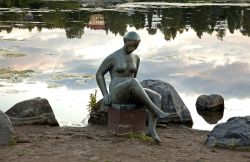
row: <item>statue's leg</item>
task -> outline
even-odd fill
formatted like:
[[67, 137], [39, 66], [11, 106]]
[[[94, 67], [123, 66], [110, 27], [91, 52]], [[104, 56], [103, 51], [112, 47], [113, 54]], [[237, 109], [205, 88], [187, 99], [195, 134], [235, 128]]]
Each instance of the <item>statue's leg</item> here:
[[145, 106], [154, 114], [159, 118], [164, 118], [168, 116], [168, 113], [163, 112], [163, 111], [156, 106], [151, 100], [147, 94], [144, 89], [138, 81], [137, 79], [133, 78], [132, 78], [124, 82], [123, 82], [117, 85], [113, 88], [112, 89], [112, 95], [111, 93], [112, 101], [114, 97], [114, 102], [120, 103], [124, 103], [123, 100], [127, 100], [132, 96], [137, 104], [144, 106]]
[[149, 137], [150, 136], [156, 141], [160, 143], [161, 141], [156, 131], [156, 127], [157, 119], [158, 119], [157, 117], [153, 115], [151, 111], [149, 111], [148, 114], [148, 132], [146, 133]]
[[144, 89], [138, 81], [138, 80], [134, 78], [134, 79], [131, 80], [131, 84], [130, 88], [132, 92], [133, 95], [139, 104], [140, 103], [142, 105], [146, 106], [156, 117], [161, 118], [166, 118], [169, 114], [164, 112], [153, 103]]
[[131, 93], [129, 89], [131, 83], [131, 79], [128, 79], [124, 81], [119, 83], [114, 86], [110, 85], [109, 90], [109, 92], [111, 96], [111, 102], [115, 104], [129, 104], [129, 100], [131, 95], [130, 93]]
[[134, 79], [129, 79], [125, 81], [110, 87], [110, 93], [112, 101], [112, 103], [119, 104], [125, 104], [129, 102], [132, 94], [133, 100], [134, 98], [135, 103], [146, 107], [149, 109], [148, 118], [148, 135], [152, 137], [154, 139], [159, 142], [161, 142], [159, 137], [157, 134], [155, 129], [157, 120], [159, 118], [164, 118], [168, 116], [168, 113], [164, 113], [164, 112], [160, 110], [161, 104], [161, 96], [157, 93], [149, 89], [144, 89], [138, 81], [139, 80], [132, 78]]
[[144, 88], [145, 91], [153, 103], [160, 109], [161, 109], [161, 106], [162, 98], [160, 94], [150, 89], [146, 88]]
[[[161, 141], [156, 131], [156, 126], [157, 120], [158, 118], [154, 115], [150, 112], [152, 111], [148, 111], [148, 129], [146, 134], [152, 137], [155, 141], [160, 142], [161, 142]], [[149, 97], [152, 101], [157, 107], [161, 108], [161, 95], [152, 90], [144, 88], [145, 92], [147, 93]]]
[[111, 85], [110, 89], [110, 93], [112, 101], [112, 103], [119, 104], [123, 104], [128, 102], [130, 97], [132, 96], [137, 104], [144, 106], [145, 106], [154, 114], [159, 118], [164, 118], [168, 116], [168, 113], [166, 113], [159, 109], [151, 100], [147, 94], [144, 89], [138, 81], [137, 79], [133, 78], [132, 78], [125, 81], [115, 85], [113, 88]]

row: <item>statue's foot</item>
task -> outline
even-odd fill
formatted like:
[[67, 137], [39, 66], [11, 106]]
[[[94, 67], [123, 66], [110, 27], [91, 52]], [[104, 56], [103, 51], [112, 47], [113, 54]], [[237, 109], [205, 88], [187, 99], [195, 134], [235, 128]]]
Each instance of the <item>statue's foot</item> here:
[[157, 134], [155, 130], [153, 131], [151, 131], [147, 132], [147, 135], [153, 138], [156, 142], [161, 143], [161, 140]]
[[163, 118], [161, 119], [168, 117], [170, 115], [168, 113], [162, 112], [158, 115], [158, 118]]

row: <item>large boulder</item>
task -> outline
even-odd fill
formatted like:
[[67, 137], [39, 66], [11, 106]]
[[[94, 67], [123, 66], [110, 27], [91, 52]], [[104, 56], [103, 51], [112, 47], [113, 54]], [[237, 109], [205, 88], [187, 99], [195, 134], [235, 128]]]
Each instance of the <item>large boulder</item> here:
[[9, 144], [12, 136], [14, 132], [11, 122], [6, 114], [0, 110], [0, 145], [4, 145]]
[[234, 117], [229, 119], [226, 123], [222, 123], [215, 126], [213, 130], [208, 134], [208, 137], [206, 143], [209, 146], [222, 147], [231, 148], [250, 147], [250, 116], [245, 116], [247, 117]]
[[173, 87], [172, 85], [163, 81], [157, 80], [143, 80], [141, 83], [144, 88], [147, 88], [152, 90], [160, 94], [162, 98], [161, 109], [162, 110], [165, 112], [172, 114], [176, 114], [177, 115], [172, 115], [164, 119], [160, 119], [159, 118], [158, 123], [179, 123], [191, 125], [193, 124], [193, 121], [190, 113], [188, 109], [181, 98], [180, 97], [177, 92]]
[[217, 94], [213, 94], [211, 95], [202, 95], [197, 98], [196, 104], [196, 108], [197, 110], [210, 111], [224, 111], [224, 101], [223, 97]]
[[5, 113], [7, 114], [14, 125], [35, 124], [44, 125], [55, 126], [59, 126], [58, 122], [56, 119], [52, 109], [47, 99], [46, 99], [38, 97], [37, 98], [26, 100], [16, 104], [7, 111]]

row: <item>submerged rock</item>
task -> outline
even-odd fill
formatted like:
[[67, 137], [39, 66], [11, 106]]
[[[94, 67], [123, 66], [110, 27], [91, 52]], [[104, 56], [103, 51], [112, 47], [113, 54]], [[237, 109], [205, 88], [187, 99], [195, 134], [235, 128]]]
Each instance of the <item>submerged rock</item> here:
[[4, 145], [9, 144], [12, 136], [14, 132], [12, 125], [10, 120], [6, 114], [0, 110], [0, 145]]
[[202, 95], [197, 98], [196, 105], [196, 109], [208, 111], [224, 111], [224, 101], [223, 97], [217, 94], [214, 94], [210, 95]]
[[209, 146], [220, 147], [233, 148], [246, 147], [250, 147], [250, 116], [245, 116], [247, 117], [234, 117], [229, 119], [226, 123], [222, 123], [215, 126], [213, 130], [208, 134], [208, 137], [206, 143]]
[[47, 125], [52, 126], [59, 126], [58, 122], [55, 117], [54, 113], [47, 99], [42, 98], [38, 97], [33, 99], [23, 101], [16, 104], [7, 111], [5, 113], [7, 114], [14, 125], [33, 124]]

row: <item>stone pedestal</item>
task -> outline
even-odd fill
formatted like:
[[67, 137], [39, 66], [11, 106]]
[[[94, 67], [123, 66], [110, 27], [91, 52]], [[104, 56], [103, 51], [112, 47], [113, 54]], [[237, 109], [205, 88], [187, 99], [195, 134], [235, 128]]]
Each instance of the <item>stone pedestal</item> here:
[[146, 109], [134, 109], [130, 110], [126, 109], [118, 109], [110, 107], [109, 109], [108, 107], [108, 123], [107, 128], [108, 130], [108, 134], [115, 135], [123, 134], [131, 132], [145, 132], [146, 126]]

